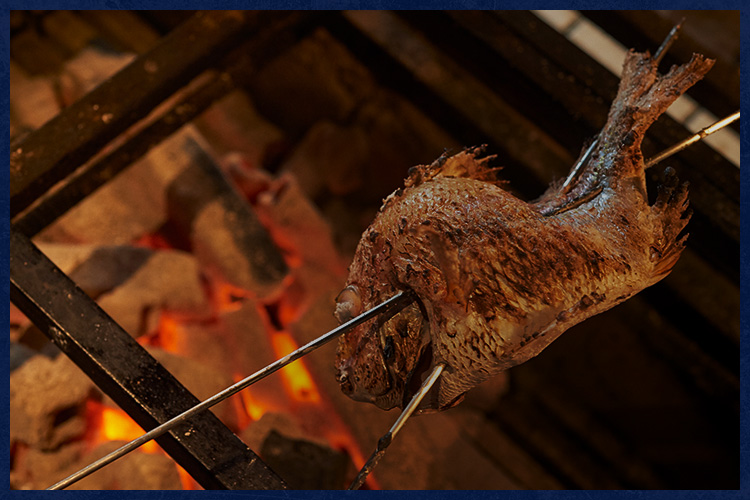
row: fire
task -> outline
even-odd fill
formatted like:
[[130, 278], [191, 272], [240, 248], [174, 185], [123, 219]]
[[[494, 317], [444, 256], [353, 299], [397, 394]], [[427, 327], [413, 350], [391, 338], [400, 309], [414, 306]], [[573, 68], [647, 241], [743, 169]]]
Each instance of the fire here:
[[[87, 403], [87, 412], [89, 419], [93, 424], [90, 429], [91, 434], [88, 441], [93, 445], [96, 445], [110, 441], [130, 441], [141, 436], [145, 431], [122, 410], [109, 407], [99, 402], [90, 399]], [[156, 442], [152, 440], [139, 447], [144, 453], [157, 453], [161, 449]]]
[[218, 313], [235, 311], [241, 308], [243, 299], [252, 297], [252, 294], [248, 291], [228, 283], [215, 280], [211, 284], [210, 294], [214, 309]]
[[[312, 377], [304, 364], [302, 360], [298, 360], [281, 369], [280, 373], [288, 393], [294, 400], [302, 402], [315, 403], [320, 402], [321, 397], [313, 381]], [[298, 348], [297, 344], [289, 333], [283, 332], [275, 332], [271, 334], [271, 341], [276, 357], [280, 358], [292, 352]]]
[[159, 318], [159, 322], [156, 336], [151, 343], [169, 352], [175, 353], [179, 352], [182, 323], [176, 316], [163, 311]]
[[[257, 421], [266, 413], [274, 411], [279, 411], [281, 406], [277, 401], [273, 401], [261, 394], [256, 393], [253, 389], [247, 388], [240, 392], [240, 401], [245, 415], [250, 419], [244, 423], [245, 426]], [[243, 377], [235, 373], [234, 378], [235, 383], [240, 381]]]
[[200, 486], [185, 469], [180, 466], [179, 464], [175, 463], [180, 479], [182, 486], [184, 490], [198, 490], [202, 489]]

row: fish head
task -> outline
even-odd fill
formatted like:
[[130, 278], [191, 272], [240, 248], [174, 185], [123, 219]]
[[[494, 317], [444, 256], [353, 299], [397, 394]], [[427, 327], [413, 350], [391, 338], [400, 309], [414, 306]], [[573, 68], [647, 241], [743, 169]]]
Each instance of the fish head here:
[[[420, 385], [422, 372], [428, 369], [431, 362], [431, 352], [428, 323], [421, 303], [417, 300], [391, 317], [384, 316], [376, 317], [351, 330], [339, 339], [336, 360], [336, 376], [343, 392], [354, 400], [372, 403], [385, 410], [405, 405]], [[373, 289], [350, 284], [338, 295], [335, 315], [339, 322], [343, 323], [386, 300], [388, 296]]]

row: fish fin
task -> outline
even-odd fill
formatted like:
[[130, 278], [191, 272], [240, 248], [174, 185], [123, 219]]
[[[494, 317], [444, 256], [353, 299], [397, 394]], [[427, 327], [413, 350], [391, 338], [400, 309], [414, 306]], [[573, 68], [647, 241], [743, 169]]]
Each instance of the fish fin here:
[[545, 215], [557, 213], [566, 209], [572, 202], [582, 199], [602, 186], [608, 186], [618, 189], [630, 189], [635, 186], [646, 200], [644, 165], [641, 144], [648, 128], [689, 88], [701, 79], [713, 66], [714, 61], [696, 53], [689, 61], [681, 65], [672, 66], [665, 75], [658, 72], [658, 59], [652, 57], [648, 51], [641, 53], [630, 50], [626, 57], [616, 97], [611, 106], [606, 123], [598, 136], [596, 145], [573, 179], [566, 185], [560, 183], [550, 187], [534, 204], [535, 208]]
[[651, 208], [651, 214], [656, 220], [657, 233], [651, 248], [651, 258], [654, 266], [653, 271], [654, 278], [661, 279], [669, 273], [678, 260], [685, 245], [687, 234], [682, 234], [691, 216], [691, 212], [688, 207], [688, 182], [680, 184], [675, 172], [672, 168], [667, 168], [664, 173], [665, 179], [663, 184], [659, 185], [657, 197]]
[[503, 185], [505, 181], [499, 180], [495, 174], [503, 168], [490, 166], [491, 162], [496, 159], [496, 155], [481, 156], [485, 153], [486, 145], [482, 145], [465, 149], [454, 155], [448, 155], [447, 151], [430, 165], [420, 165], [413, 167], [409, 170], [409, 176], [406, 180], [406, 187], [416, 186], [424, 182], [437, 177], [451, 177], [475, 179], [498, 185]]

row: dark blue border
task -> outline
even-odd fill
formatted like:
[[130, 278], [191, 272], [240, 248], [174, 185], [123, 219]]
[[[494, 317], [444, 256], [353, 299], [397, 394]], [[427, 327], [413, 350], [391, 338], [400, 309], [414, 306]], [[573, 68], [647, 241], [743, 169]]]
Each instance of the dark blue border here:
[[[713, 499], [750, 499], [750, 466], [748, 460], [748, 416], [750, 408], [746, 383], [750, 369], [750, 349], [747, 342], [748, 327], [747, 314], [749, 301], [745, 284], [750, 282], [750, 273], [747, 264], [750, 253], [747, 249], [749, 200], [744, 195], [750, 188], [750, 175], [746, 167], [741, 172], [741, 296], [742, 311], [741, 324], [742, 339], [740, 352], [741, 394], [741, 421], [740, 490], [720, 491], [550, 491], [469, 491], [457, 492], [435, 491], [393, 492], [382, 491], [356, 492], [250, 492], [66, 492], [47, 493], [39, 491], [29, 492], [9, 491], [9, 480], [6, 476], [6, 489], [0, 494], [0, 498], [34, 498], [51, 495], [61, 495], [70, 498], [149, 498], [264, 498], [313, 500], [335, 498], [351, 498], [355, 495], [365, 495], [369, 498], [407, 498], [412, 499], [463, 498], [501, 499], [505, 500], [605, 498], [610, 500], [635, 498], [653, 500], [687, 498], [694, 500]], [[168, 1], [147, 2], [140, 0], [95, 2], [90, 0], [72, 3], [41, 1], [7, 3], [0, 12], [5, 58], [1, 65], [4, 91], [2, 95], [4, 119], [2, 125], [5, 140], [2, 144], [2, 155], [9, 156], [9, 119], [8, 115], [9, 85], [9, 8], [36, 9], [66, 8], [87, 9], [196, 9], [200, 8], [304, 9], [552, 9], [716, 9], [742, 10], [741, 16], [742, 36], [741, 77], [743, 82], [749, 82], [747, 64], [748, 45], [747, 28], [750, 18], [741, 1], [708, 2], [695, 0], [660, 2], [636, 2], [579, 0], [570, 2], [550, 1], [535, 2], [467, 0], [460, 1], [390, 0], [365, 1], [337, 0], [333, 1], [267, 0], [246, 2], [232, 1], [206, 2], [184, 1]], [[1, 223], [6, 242], [9, 234], [9, 208], [7, 197], [2, 206], [4, 213]], [[746, 160], [749, 145], [747, 127], [741, 128], [742, 161]], [[742, 89], [741, 106], [747, 111], [748, 94], [747, 85]], [[0, 177], [4, 186], [8, 186], [9, 170], [3, 169]], [[9, 455], [2, 454], [2, 470], [9, 470]], [[9, 434], [2, 433], [2, 445], [9, 450]], [[0, 412], [6, 429], [8, 424], [8, 412]], [[9, 407], [7, 389], [3, 389], [5, 408]], [[7, 337], [2, 343], [7, 358], [9, 346]], [[2, 291], [7, 297], [9, 293], [8, 281]], [[2, 251], [7, 257], [8, 247], [2, 245]]]

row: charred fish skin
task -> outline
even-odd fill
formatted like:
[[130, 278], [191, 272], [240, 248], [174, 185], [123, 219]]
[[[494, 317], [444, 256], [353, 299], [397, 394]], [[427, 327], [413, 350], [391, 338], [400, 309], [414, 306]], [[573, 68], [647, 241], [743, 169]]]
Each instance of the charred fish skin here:
[[371, 402], [385, 409], [403, 405], [424, 373], [437, 363], [446, 364], [443, 374], [420, 408], [421, 412], [447, 409], [460, 401], [464, 393], [495, 374], [534, 357], [570, 327], [621, 302], [666, 276], [679, 258], [686, 239], [681, 234], [687, 223], [687, 190], [670, 171], [653, 205], [648, 205], [641, 145], [645, 131], [674, 101], [709, 70], [713, 62], [696, 54], [689, 62], [660, 75], [649, 53], [629, 52], [617, 94], [595, 150], [571, 184], [554, 183], [537, 201], [524, 202], [501, 188], [479, 147], [451, 156], [442, 156], [431, 165], [412, 168], [403, 188], [390, 195], [358, 245], [349, 271], [348, 296], [341, 295], [337, 309], [340, 320], [376, 305], [400, 290], [414, 290], [419, 303], [386, 322], [365, 324], [339, 339], [336, 367], [343, 391], [355, 399]]

